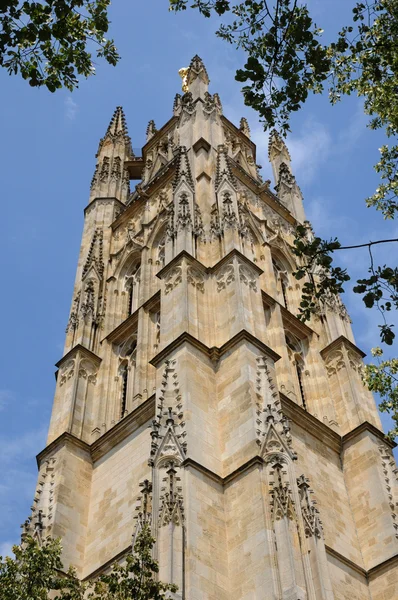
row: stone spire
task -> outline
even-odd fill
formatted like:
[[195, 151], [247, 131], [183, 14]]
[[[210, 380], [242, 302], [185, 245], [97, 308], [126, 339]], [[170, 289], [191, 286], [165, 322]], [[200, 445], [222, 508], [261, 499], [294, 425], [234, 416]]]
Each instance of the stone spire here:
[[115, 110], [104, 137], [100, 141], [97, 156], [99, 155], [103, 146], [106, 142], [110, 142], [114, 144], [118, 143], [122, 143], [126, 145], [126, 151], [131, 153], [131, 140], [129, 136], [124, 112], [122, 107], [118, 106]]
[[273, 171], [275, 183], [275, 188], [279, 198], [286, 206], [298, 221], [303, 222], [305, 219], [303, 204], [303, 199], [301, 191], [292, 172], [291, 163], [291, 157], [288, 149], [284, 141], [278, 132], [274, 129], [270, 134], [268, 152]]
[[201, 58], [196, 54], [191, 61], [188, 70], [184, 79], [184, 84], [188, 92], [192, 93], [193, 100], [200, 98], [204, 99], [206, 91], [207, 93], [210, 80], [207, 71]]
[[284, 141], [278, 132], [274, 129], [270, 133], [268, 149], [268, 155], [272, 166], [275, 184], [276, 186], [279, 181], [279, 173], [281, 164], [284, 163], [287, 165], [289, 171], [291, 172], [291, 157], [287, 147]]
[[129, 175], [124, 166], [124, 162], [132, 155], [131, 140], [128, 133], [125, 116], [122, 107], [118, 106], [116, 109], [110, 122], [104, 137], [100, 139], [98, 150], [96, 155], [97, 163], [91, 185], [90, 202], [98, 197], [109, 197], [116, 198], [125, 203], [129, 194]]

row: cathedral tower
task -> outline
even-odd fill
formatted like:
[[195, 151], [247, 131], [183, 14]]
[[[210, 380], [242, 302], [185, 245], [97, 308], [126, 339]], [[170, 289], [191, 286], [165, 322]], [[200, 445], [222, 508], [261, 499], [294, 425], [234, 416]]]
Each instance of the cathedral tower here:
[[[85, 210], [83, 235], [63, 358], [58, 362], [56, 390], [47, 446], [38, 456], [39, 481], [29, 528], [39, 535], [62, 536], [65, 565], [73, 564], [82, 578], [94, 577], [127, 554], [143, 520], [152, 524], [161, 579], [179, 585], [175, 598], [188, 600], [382, 600], [398, 598], [397, 472], [389, 443], [383, 434], [373, 396], [362, 386], [360, 372], [364, 354], [355, 344], [347, 311], [338, 299], [325, 302], [308, 325], [297, 320], [302, 285], [292, 275], [297, 265], [292, 250], [295, 224], [304, 222], [303, 198], [292, 170], [288, 148], [276, 131], [270, 135], [269, 157], [274, 171], [276, 194], [260, 176], [246, 118], [237, 127], [223, 115], [220, 97], [208, 91], [210, 77], [197, 55], [184, 73], [184, 94], [176, 94], [171, 119], [158, 129], [151, 120], [142, 153], [133, 153], [122, 108], [118, 107], [99, 146], [89, 203]], [[140, 181], [130, 194], [130, 179]]]

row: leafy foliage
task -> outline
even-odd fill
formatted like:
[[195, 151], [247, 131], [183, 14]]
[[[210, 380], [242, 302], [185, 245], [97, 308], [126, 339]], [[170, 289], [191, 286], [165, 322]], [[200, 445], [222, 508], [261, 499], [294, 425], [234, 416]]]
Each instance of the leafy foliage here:
[[398, 405], [398, 359], [394, 358], [386, 360], [380, 360], [384, 353], [379, 347], [372, 349], [372, 355], [378, 359], [378, 365], [373, 364], [365, 365], [363, 377], [364, 382], [371, 391], [378, 393], [381, 397], [382, 401], [378, 406], [382, 412], [392, 413], [392, 418], [394, 422], [394, 427], [389, 433], [390, 438], [393, 439], [398, 435], [398, 413], [397, 409]]
[[20, 74], [34, 87], [46, 86], [51, 93], [64, 86], [72, 91], [78, 84], [78, 75], [87, 77], [95, 73], [90, 46], [97, 46], [96, 56], [104, 58], [110, 65], [115, 65], [119, 57], [113, 41], [105, 38], [109, 25], [109, 21], [107, 11], [111, 0], [47, 0], [43, 2], [11, 0], [4, 0], [0, 10], [0, 66], [6, 68], [9, 74]]
[[39, 543], [36, 538], [26, 535], [21, 545], [12, 547], [16, 558], [0, 558], [0, 587], [2, 600], [47, 600], [51, 592], [53, 600], [165, 600], [169, 591], [177, 591], [176, 586], [157, 581], [158, 564], [152, 557], [152, 549], [154, 542], [147, 524], [138, 534], [132, 555], [128, 555], [124, 565], [116, 563], [109, 574], [101, 575], [97, 580], [83, 583], [77, 578], [76, 573], [72, 568], [64, 575], [61, 558], [62, 548], [59, 540], [48, 538]]
[[[282, 131], [288, 131], [289, 127], [288, 122], [290, 113], [298, 110], [307, 98], [310, 90], [321, 91], [322, 83], [330, 69], [330, 59], [325, 48], [317, 39], [321, 32], [313, 22], [306, 6], [298, 6], [297, 0], [278, 0], [272, 8], [267, 2], [243, 2], [215, 1], [195, 2], [190, 6], [198, 9], [204, 16], [209, 17], [212, 11], [220, 15], [230, 11], [234, 17], [232, 23], [221, 26], [217, 32], [218, 36], [239, 48], [243, 49], [248, 57], [243, 69], [237, 69], [236, 80], [247, 84], [242, 89], [246, 104], [257, 110], [267, 129], [277, 125]], [[186, 9], [189, 0], [170, 0], [170, 9], [176, 11]]]

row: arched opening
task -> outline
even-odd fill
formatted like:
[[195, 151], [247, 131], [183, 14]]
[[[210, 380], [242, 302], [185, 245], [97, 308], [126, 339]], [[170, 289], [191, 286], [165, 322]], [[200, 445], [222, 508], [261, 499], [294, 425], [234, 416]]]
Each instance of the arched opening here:
[[272, 264], [276, 282], [277, 292], [280, 300], [284, 307], [289, 310], [289, 300], [288, 295], [289, 281], [289, 277], [288, 270], [287, 266], [281, 258], [272, 254]]
[[135, 372], [136, 361], [137, 341], [135, 336], [120, 346], [119, 354], [120, 360], [119, 371], [120, 389], [119, 387], [120, 401], [119, 405], [120, 409], [119, 416], [120, 420], [128, 414], [129, 404], [129, 398], [131, 397], [133, 389]]
[[307, 401], [303, 376], [305, 363], [304, 358], [304, 349], [301, 341], [290, 333], [285, 333], [285, 338], [288, 349], [289, 358], [293, 368], [293, 375], [295, 382], [296, 395], [299, 399], [303, 408], [307, 411]]
[[140, 284], [141, 266], [139, 261], [133, 263], [127, 271], [125, 275], [125, 288], [127, 292], [127, 316], [129, 316], [135, 312], [139, 306], [139, 288]]

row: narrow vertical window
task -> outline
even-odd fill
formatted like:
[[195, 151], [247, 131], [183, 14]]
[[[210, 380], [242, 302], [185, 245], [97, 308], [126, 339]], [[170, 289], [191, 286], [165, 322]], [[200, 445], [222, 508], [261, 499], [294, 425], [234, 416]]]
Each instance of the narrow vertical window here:
[[286, 292], [286, 284], [283, 278], [281, 277], [280, 276], [280, 281], [282, 293], [284, 304], [285, 308], [288, 309], [287, 295]]
[[303, 408], [307, 410], [303, 383], [302, 376], [302, 369], [299, 363], [296, 360], [296, 370], [298, 381], [300, 394]]
[[123, 371], [122, 376], [122, 382], [121, 403], [121, 419], [125, 416], [127, 404], [127, 398], [128, 376], [128, 370], [127, 365], [126, 365]]
[[283, 265], [280, 261], [275, 258], [272, 258], [273, 269], [276, 281], [277, 291], [279, 296], [282, 296], [282, 302], [286, 309], [288, 309], [287, 290], [287, 272]]
[[307, 405], [305, 393], [305, 388], [303, 378], [304, 354], [302, 342], [290, 333], [286, 333], [285, 338], [291, 363], [295, 371], [296, 379], [296, 396], [301, 400], [301, 404], [304, 409], [307, 410]]
[[130, 288], [129, 287], [128, 306], [128, 315], [130, 316], [132, 314], [133, 310], [134, 290], [134, 285], [132, 281]]

